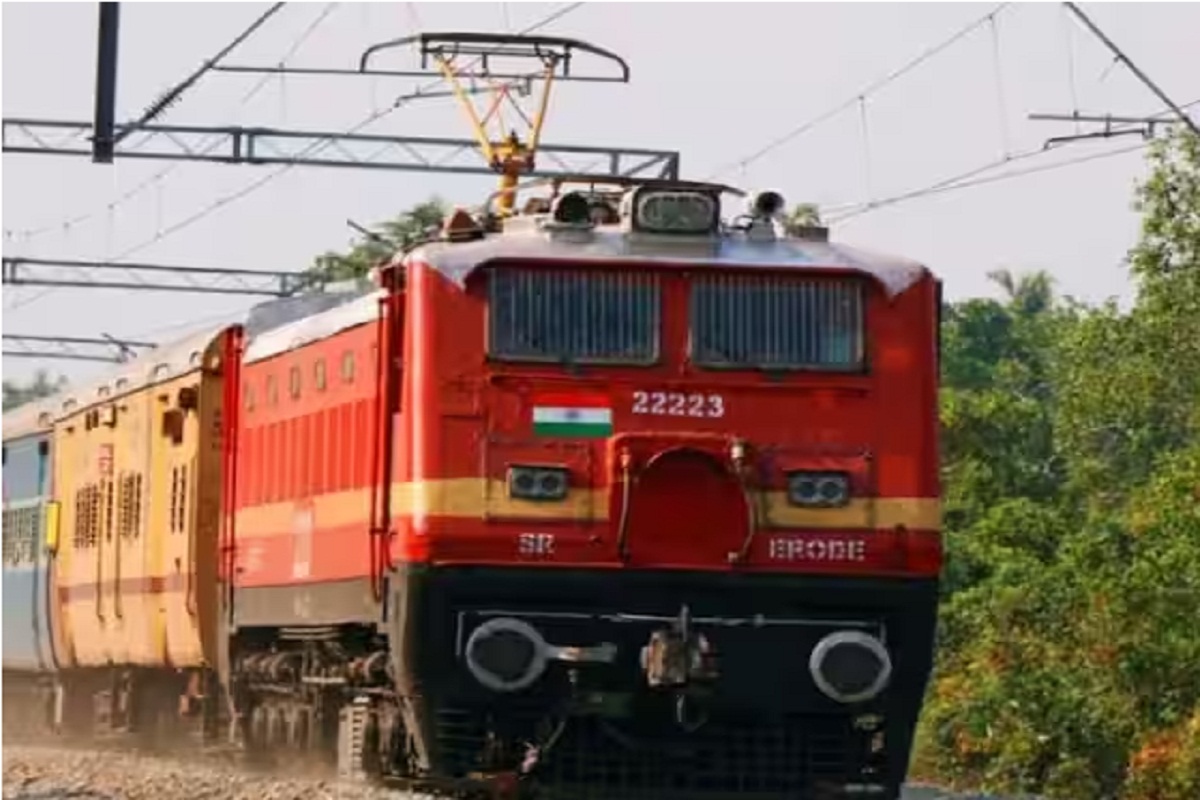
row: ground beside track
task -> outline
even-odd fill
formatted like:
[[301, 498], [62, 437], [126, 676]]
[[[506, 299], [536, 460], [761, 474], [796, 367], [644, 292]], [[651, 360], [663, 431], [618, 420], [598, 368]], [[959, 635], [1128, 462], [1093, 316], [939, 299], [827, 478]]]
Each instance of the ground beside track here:
[[326, 779], [289, 777], [276, 771], [252, 771], [216, 760], [200, 758], [189, 760], [183, 756], [146, 756], [80, 748], [5, 743], [3, 750], [3, 800], [397, 800], [410, 794], [375, 788], [341, 786]]
[[[412, 793], [341, 785], [324, 779], [288, 777], [277, 772], [251, 771], [225, 763], [174, 756], [144, 756], [100, 750], [6, 743], [3, 748], [3, 800], [395, 800], [413, 798]], [[1003, 800], [979, 795], [971, 796], [953, 795], [922, 787], [906, 791], [905, 800]], [[416, 796], [423, 800], [433, 800], [427, 796]]]

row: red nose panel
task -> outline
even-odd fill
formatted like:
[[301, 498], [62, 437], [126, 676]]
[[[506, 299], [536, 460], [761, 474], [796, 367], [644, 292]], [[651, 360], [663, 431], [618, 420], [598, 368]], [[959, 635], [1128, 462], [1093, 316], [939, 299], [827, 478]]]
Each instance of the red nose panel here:
[[650, 462], [639, 475], [632, 489], [627, 534], [629, 564], [640, 566], [716, 566], [729, 564], [729, 554], [740, 551], [748, 530], [748, 508], [742, 489], [734, 476], [711, 455], [693, 450], [679, 450], [662, 454]]

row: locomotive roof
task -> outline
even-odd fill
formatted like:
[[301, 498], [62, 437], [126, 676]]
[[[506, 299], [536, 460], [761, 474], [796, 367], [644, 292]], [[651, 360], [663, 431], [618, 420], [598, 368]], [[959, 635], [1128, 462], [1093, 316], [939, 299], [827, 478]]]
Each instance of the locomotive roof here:
[[853, 270], [877, 280], [891, 297], [897, 295], [919, 280], [927, 269], [918, 262], [843, 244], [785, 238], [766, 241], [751, 240], [740, 234], [726, 234], [709, 239], [638, 236], [618, 229], [595, 228], [582, 240], [556, 236], [535, 228], [526, 228], [490, 236], [481, 240], [460, 243], [438, 242], [428, 243], [413, 251], [405, 260], [423, 262], [461, 286], [474, 271], [487, 263], [500, 260], [594, 262], [627, 262], [644, 264], [648, 261], [693, 268], [754, 268], [820, 270]]
[[[696, 267], [854, 270], [877, 280], [892, 297], [915, 283], [926, 270], [920, 263], [841, 244], [785, 239], [765, 242], [751, 241], [741, 236], [724, 236], [715, 240], [649, 238], [632, 236], [619, 230], [594, 230], [585, 241], [557, 238], [538, 228], [529, 227], [463, 243], [435, 242], [424, 244], [402, 257], [402, 262], [424, 262], [461, 287], [477, 268], [498, 260], [542, 261], [562, 263], [627, 261], [644, 265], [648, 261]], [[377, 290], [340, 304], [265, 331], [252, 338], [245, 351], [244, 363], [259, 362], [376, 319], [382, 290]]]
[[355, 298], [329, 309], [307, 316], [268, 330], [254, 337], [247, 346], [243, 359], [243, 363], [254, 363], [331, 336], [341, 331], [375, 320], [379, 312], [379, 300], [387, 293], [380, 289]]
[[[230, 322], [214, 326], [208, 326], [175, 341], [150, 350], [95, 379], [77, 387], [70, 387], [58, 397], [59, 402], [57, 418], [135, 390], [166, 381], [184, 374], [198, 367], [203, 353], [220, 333], [233, 326]], [[76, 404], [70, 410], [64, 407], [71, 400]], [[101, 389], [108, 390], [101, 396]]]

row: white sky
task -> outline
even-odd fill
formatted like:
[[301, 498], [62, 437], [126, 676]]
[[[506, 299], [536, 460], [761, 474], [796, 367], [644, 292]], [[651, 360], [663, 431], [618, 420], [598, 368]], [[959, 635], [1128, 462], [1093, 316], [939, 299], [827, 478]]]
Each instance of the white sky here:
[[[631, 65], [632, 83], [558, 85], [543, 139], [547, 142], [679, 149], [685, 177], [704, 178], [855, 94], [988, 11], [990, 3], [735, 3], [587, 3], [539, 31], [584, 39], [622, 54]], [[996, 40], [987, 24], [867, 99], [868, 159], [864, 150], [860, 111], [854, 107], [722, 179], [753, 188], [777, 188], [792, 202], [813, 201], [830, 206], [895, 195], [1039, 146], [1048, 137], [1072, 132], [1071, 124], [1027, 121], [1028, 112], [1158, 114], [1163, 105], [1055, 2], [1010, 5], [996, 17]], [[881, 208], [833, 227], [836, 240], [919, 259], [945, 278], [950, 297], [996, 293], [984, 275], [993, 268], [1048, 269], [1064, 292], [1093, 301], [1131, 293], [1121, 261], [1138, 234], [1131, 189], [1145, 173], [1143, 153], [1136, 152]], [[130, 260], [274, 270], [302, 270], [321, 251], [344, 248], [351, 238], [347, 217], [369, 225], [433, 195], [473, 205], [495, 186], [493, 179], [419, 173], [296, 168], [236, 202], [140, 250]], [[117, 255], [276, 168], [181, 163], [162, 181], [108, 212], [107, 204], [171, 164], [127, 159], [105, 167], [80, 158], [5, 154], [3, 158], [4, 255], [95, 259]], [[3, 3], [3, 115], [90, 121], [94, 83], [96, 3]], [[247, 104], [238, 103], [256, 77], [211, 73], [159, 122], [344, 130], [419, 82], [405, 79], [297, 78], [274, 81]], [[4, 287], [3, 330], [13, 334], [172, 338], [194, 322], [247, 307], [259, 299], [142, 292]], [[119, 118], [131, 118], [246, 27], [268, 4], [238, 3], [122, 3]], [[562, 7], [545, 3], [388, 3], [340, 3], [291, 61], [292, 66], [353, 66], [366, 45], [423, 30], [518, 30]], [[1177, 103], [1200, 101], [1200, 3], [1087, 3], [1084, 9]], [[229, 59], [227, 63], [274, 63], [324, 8], [325, 3], [290, 3]], [[429, 100], [390, 115], [366, 132], [461, 137], [470, 133], [452, 100]], [[1007, 168], [1028, 168], [1129, 147], [1139, 140], [1125, 137], [1070, 146]], [[103, 366], [5, 358], [4, 376], [21, 377], [41, 365], [78, 378]], [[95, 216], [65, 232], [60, 222], [89, 212]], [[997, 91], [995, 43], [999, 43], [1002, 95]]]

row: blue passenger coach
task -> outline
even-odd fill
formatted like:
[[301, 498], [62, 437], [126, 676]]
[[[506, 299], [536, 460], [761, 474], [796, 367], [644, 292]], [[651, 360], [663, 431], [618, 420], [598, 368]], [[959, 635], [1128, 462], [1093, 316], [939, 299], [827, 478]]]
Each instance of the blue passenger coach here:
[[45, 536], [48, 503], [51, 499], [53, 398], [26, 404], [5, 415], [3, 421], [3, 491], [2, 566], [3, 672], [45, 672], [55, 669], [52, 620], [52, 576]]

